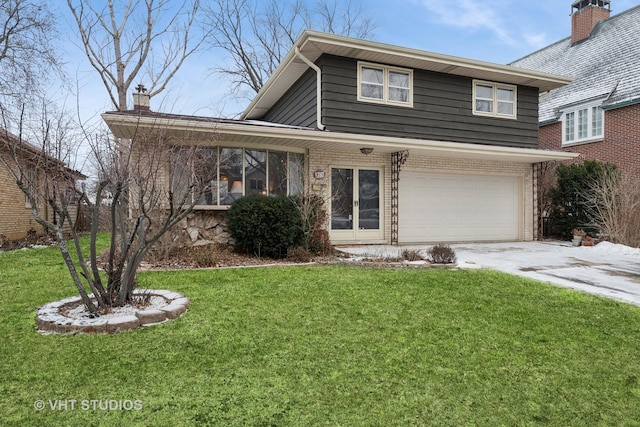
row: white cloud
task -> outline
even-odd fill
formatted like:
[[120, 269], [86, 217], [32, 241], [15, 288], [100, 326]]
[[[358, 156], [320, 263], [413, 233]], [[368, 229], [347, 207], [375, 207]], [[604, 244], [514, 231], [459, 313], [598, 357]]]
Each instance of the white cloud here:
[[437, 15], [437, 19], [443, 24], [455, 27], [473, 30], [486, 30], [491, 32], [501, 41], [506, 44], [513, 46], [517, 45], [517, 41], [513, 37], [506, 28], [508, 27], [497, 11], [503, 10], [500, 2], [485, 3], [479, 3], [472, 0], [450, 0], [446, 2], [435, 2], [431, 0], [422, 1], [423, 6], [431, 12]]
[[533, 48], [540, 49], [548, 45], [549, 45], [548, 39], [546, 33], [538, 33], [534, 34], [524, 34], [523, 36], [526, 43]]

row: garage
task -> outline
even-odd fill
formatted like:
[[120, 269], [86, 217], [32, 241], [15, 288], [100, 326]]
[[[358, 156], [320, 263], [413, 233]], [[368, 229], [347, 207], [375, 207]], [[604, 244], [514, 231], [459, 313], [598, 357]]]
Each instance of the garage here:
[[514, 176], [501, 176], [433, 173], [403, 172], [399, 182], [399, 226], [398, 233], [399, 243], [486, 241], [512, 241], [521, 239], [521, 178]]

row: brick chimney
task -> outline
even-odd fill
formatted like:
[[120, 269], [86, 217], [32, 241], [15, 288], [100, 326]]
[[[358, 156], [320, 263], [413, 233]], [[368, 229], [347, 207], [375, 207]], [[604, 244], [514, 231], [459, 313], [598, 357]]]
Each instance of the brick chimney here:
[[572, 3], [572, 29], [571, 40], [573, 44], [589, 38], [592, 31], [599, 22], [610, 18], [610, 0], [579, 0]]
[[143, 84], [139, 84], [136, 88], [136, 92], [133, 93], [133, 107], [135, 111], [150, 111], [150, 96], [147, 91]]

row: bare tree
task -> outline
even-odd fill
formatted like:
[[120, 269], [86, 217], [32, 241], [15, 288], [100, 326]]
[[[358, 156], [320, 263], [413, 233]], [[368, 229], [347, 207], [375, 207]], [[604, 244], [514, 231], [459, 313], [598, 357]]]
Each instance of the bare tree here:
[[62, 75], [59, 52], [53, 47], [53, 42], [58, 36], [55, 23], [55, 17], [44, 0], [2, 0], [0, 4], [0, 95], [5, 99], [19, 97], [22, 103], [28, 97], [41, 92], [37, 90], [51, 77], [57, 74]]
[[603, 171], [597, 179], [593, 181], [583, 195], [586, 200], [587, 214], [595, 227], [599, 229], [603, 236], [614, 242], [634, 247], [640, 247], [640, 184], [632, 176], [622, 175], [618, 170], [608, 169]]
[[555, 186], [556, 180], [556, 172], [557, 162], [553, 161], [543, 162], [536, 165], [537, 199], [538, 234], [540, 239], [544, 239], [546, 234], [545, 223], [547, 217], [552, 206], [551, 200], [549, 196], [549, 190]]
[[207, 41], [212, 47], [224, 49], [230, 56], [232, 60], [230, 64], [216, 67], [214, 71], [230, 77], [234, 84], [235, 91], [247, 88], [256, 93], [260, 90], [297, 39], [306, 28], [361, 38], [370, 37], [376, 25], [366, 14], [360, 6], [356, 6], [351, 1], [321, 0], [313, 9], [300, 0], [270, 0], [266, 2], [254, 0], [212, 0], [206, 7], [205, 24], [212, 29], [211, 37]]
[[[27, 114], [23, 108], [17, 124], [17, 130], [15, 134], [9, 132], [12, 122], [3, 109], [2, 114], [3, 128], [0, 135], [0, 164], [4, 166], [20, 190], [25, 194], [27, 203], [35, 220], [47, 231], [54, 234], [59, 248], [81, 296], [88, 301], [87, 292], [80, 283], [77, 269], [71, 257], [71, 253], [65, 240], [65, 232], [72, 229], [76, 220], [77, 205], [80, 200], [77, 196], [75, 186], [76, 179], [83, 178], [82, 174], [67, 167], [60, 159], [70, 153], [61, 147], [70, 148], [65, 143], [69, 134], [68, 122], [60, 116], [52, 118], [45, 106], [42, 111], [42, 115], [36, 120], [40, 120], [38, 132], [30, 134], [29, 130], [33, 124], [31, 115]], [[27, 141], [28, 134], [32, 143]]]
[[[168, 231], [190, 213], [204, 192], [209, 190], [213, 171], [205, 166], [211, 164], [211, 151], [206, 148], [187, 145], [158, 131], [139, 133], [133, 136], [129, 145], [110, 140], [94, 141], [92, 146], [99, 169], [95, 203], [85, 197], [83, 201], [92, 207], [91, 247], [92, 251], [90, 259], [91, 270], [87, 275], [100, 296], [99, 305], [123, 305], [129, 301], [135, 286], [135, 278], [138, 267], [152, 246]], [[107, 276], [107, 284], [103, 287], [99, 273], [96, 246], [100, 210], [105, 194], [109, 196], [108, 210], [110, 218], [110, 246], [104, 265]]]
[[180, 2], [168, 0], [136, 0], [118, 1], [108, 0], [106, 6], [97, 9], [92, 0], [66, 0], [75, 19], [86, 55], [92, 67], [97, 71], [114, 107], [119, 111], [127, 110], [127, 101], [129, 89], [143, 73], [150, 97], [156, 95], [164, 90], [187, 58], [197, 51], [207, 35], [207, 31], [199, 31], [194, 35], [196, 17], [200, 9], [199, 0]]
[[[25, 140], [25, 120], [20, 120], [17, 136], [6, 131], [0, 137], [0, 162], [10, 173], [30, 204], [32, 213], [37, 222], [54, 233], [56, 241], [76, 287], [89, 311], [95, 313], [100, 309], [128, 304], [136, 285], [135, 278], [141, 262], [154, 243], [176, 224], [190, 213], [202, 194], [209, 189], [211, 181], [210, 150], [186, 144], [159, 132], [136, 133], [126, 145], [115, 141], [107, 135], [93, 138], [90, 144], [98, 167], [98, 176], [95, 197], [90, 197], [85, 186], [76, 187], [73, 180], [82, 175], [65, 166], [63, 162], [46, 154], [51, 153], [63, 156], [70, 142], [67, 138], [75, 135], [54, 130], [57, 123], [66, 123], [45, 115], [37, 132], [32, 134], [37, 143], [33, 145]], [[98, 245], [99, 215], [106, 209], [110, 218], [110, 245], [106, 255], [101, 256]], [[76, 213], [81, 204], [90, 217], [90, 242], [88, 251], [81, 246]], [[48, 209], [55, 213], [55, 220], [45, 214]], [[106, 274], [106, 282], [101, 276], [103, 270]]]

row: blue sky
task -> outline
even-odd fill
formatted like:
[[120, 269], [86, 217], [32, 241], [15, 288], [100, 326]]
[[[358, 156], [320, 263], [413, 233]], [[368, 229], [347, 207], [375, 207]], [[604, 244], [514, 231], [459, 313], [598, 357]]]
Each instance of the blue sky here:
[[[445, 0], [361, 0], [369, 14], [377, 23], [372, 39], [381, 42], [445, 54], [504, 64], [519, 58], [570, 35], [570, 16], [572, 0]], [[225, 59], [219, 53], [208, 52], [190, 58], [165, 93], [152, 101], [152, 109], [176, 113], [228, 117], [232, 117], [241, 112], [248, 102], [229, 95], [228, 84], [220, 76], [212, 75], [209, 71], [217, 62]], [[70, 51], [68, 59], [68, 69], [78, 79], [81, 109], [88, 116], [111, 109], [105, 91], [95, 74], [88, 66], [82, 52], [76, 47], [68, 45]], [[612, 0], [612, 16], [640, 4], [639, 0]], [[69, 41], [74, 38], [70, 17], [66, 19], [70, 33]], [[67, 99], [67, 104], [76, 101]]]

